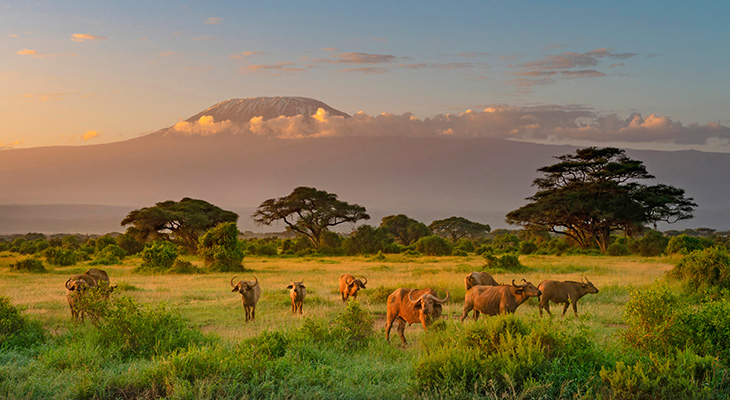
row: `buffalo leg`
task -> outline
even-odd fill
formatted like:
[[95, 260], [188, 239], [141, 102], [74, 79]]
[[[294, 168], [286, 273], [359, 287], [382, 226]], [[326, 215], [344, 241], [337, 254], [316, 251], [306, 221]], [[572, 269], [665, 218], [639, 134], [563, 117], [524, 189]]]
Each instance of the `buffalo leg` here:
[[477, 321], [479, 317], [480, 313], [477, 309], [474, 309], [474, 321]]
[[568, 300], [565, 304], [563, 309], [562, 316], [564, 316], [570, 304], [570, 300]]
[[578, 316], [577, 311], [577, 301], [571, 301], [573, 310], [574, 311], [574, 315], [577, 317]]
[[406, 323], [404, 322], [406, 321], [401, 318], [398, 319], [399, 324], [397, 328], [398, 333], [402, 341], [402, 343], [405, 347], [407, 344], [407, 342], [404, 335], [404, 331], [406, 327]]
[[251, 319], [252, 321], [255, 320], [255, 305], [251, 307]]
[[344, 292], [341, 292], [341, 297], [343, 302], [346, 302], [347, 300], [346, 296]]

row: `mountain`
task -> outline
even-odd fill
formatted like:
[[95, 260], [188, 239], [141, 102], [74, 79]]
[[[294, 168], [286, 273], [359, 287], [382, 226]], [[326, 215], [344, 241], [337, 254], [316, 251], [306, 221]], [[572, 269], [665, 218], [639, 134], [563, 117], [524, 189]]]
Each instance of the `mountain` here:
[[[295, 140], [270, 138], [247, 134], [183, 135], [149, 135], [122, 142], [88, 146], [48, 147], [0, 151], [0, 204], [15, 207], [0, 207], [0, 234], [29, 232], [67, 232], [98, 233], [123, 230], [118, 223], [128, 211], [166, 200], [179, 200], [184, 197], [200, 198], [240, 214], [240, 230], [268, 231], [283, 230], [282, 226], [256, 227], [250, 217], [257, 206], [266, 199], [288, 195], [296, 186], [311, 186], [337, 194], [340, 199], [365, 206], [372, 218], [368, 223], [378, 225], [382, 216], [403, 213], [426, 223], [451, 216], [461, 216], [499, 228], [508, 226], [503, 222], [505, 214], [525, 203], [524, 199], [534, 193], [531, 183], [538, 176], [536, 170], [555, 161], [553, 157], [573, 152], [577, 147], [547, 145], [486, 138], [473, 138], [396, 136], [394, 131], [392, 136], [321, 137]], [[659, 182], [683, 188], [699, 204], [695, 219], [669, 226], [673, 229], [701, 226], [725, 230], [730, 229], [730, 185], [725, 184], [730, 166], [730, 154], [683, 151], [674, 152], [627, 150], [629, 156], [642, 161]], [[82, 212], [78, 205], [105, 205]], [[241, 107], [242, 121], [250, 116], [247, 107]], [[236, 101], [224, 108], [232, 111]], [[231, 121], [240, 114], [228, 114]]]
[[265, 120], [272, 119], [281, 116], [289, 117], [299, 115], [309, 116], [315, 114], [320, 107], [331, 115], [349, 118], [350, 115], [335, 109], [320, 101], [304, 97], [283, 97], [261, 97], [237, 99], [231, 99], [220, 102], [189, 118], [185, 121], [192, 122], [198, 121], [202, 116], [212, 116], [216, 122], [228, 120], [239, 126], [247, 123], [254, 117], [261, 117]]

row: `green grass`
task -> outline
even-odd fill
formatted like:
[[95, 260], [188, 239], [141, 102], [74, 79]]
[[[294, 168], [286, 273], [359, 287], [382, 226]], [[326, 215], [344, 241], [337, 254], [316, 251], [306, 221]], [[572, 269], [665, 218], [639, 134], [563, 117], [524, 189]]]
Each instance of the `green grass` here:
[[[373, 256], [292, 258], [247, 256], [244, 260], [245, 272], [190, 275], [140, 275], [132, 272], [141, 260], [128, 257], [123, 264], [104, 267], [118, 287], [115, 296], [128, 296], [140, 305], [154, 307], [163, 304], [192, 329], [197, 330], [208, 339], [155, 357], [122, 358], [95, 344], [97, 329], [90, 323], [76, 325], [71, 321], [64, 284], [69, 275], [87, 270], [87, 263], [54, 269], [44, 275], [13, 272], [6, 267], [16, 259], [8, 253], [0, 253], [0, 296], [6, 296], [30, 318], [39, 322], [51, 334], [48, 343], [29, 349], [0, 350], [0, 398], [120, 398], [124, 397], [215, 398], [472, 398], [469, 391], [453, 389], [422, 391], [415, 380], [414, 368], [426, 355], [434, 334], [444, 343], [460, 343], [460, 337], [486, 321], [459, 323], [465, 293], [464, 276], [470, 272], [485, 270], [483, 257], [417, 257], [387, 254], [376, 260]], [[648, 286], [664, 275], [677, 259], [661, 258], [581, 256], [530, 256], [519, 256], [526, 270], [518, 273], [503, 272], [493, 275], [498, 282], [526, 279], [536, 285], [544, 279], [577, 280], [587, 276], [601, 292], [583, 297], [578, 304], [579, 316], [560, 317], [562, 306], [552, 305], [553, 317], [538, 318], [537, 300], [531, 300], [517, 309], [516, 319], [541, 326], [553, 326], [566, 332], [590, 332], [590, 339], [599, 349], [618, 349], [618, 333], [624, 328], [623, 309], [634, 289]], [[442, 322], [426, 333], [418, 323], [406, 328], [405, 334], [411, 346], [402, 348], [394, 326], [390, 345], [383, 340], [387, 296], [398, 287], [416, 288], [433, 287], [442, 297], [448, 289], [452, 299], [444, 305]], [[361, 308], [373, 318], [373, 336], [356, 350], [346, 348], [334, 321], [346, 310], [338, 291], [338, 277], [344, 273], [367, 277], [369, 286], [357, 295]], [[245, 323], [240, 294], [231, 292], [230, 278], [251, 280], [256, 275], [262, 291], [254, 322]], [[303, 280], [308, 292], [301, 316], [291, 315], [288, 281]], [[556, 393], [535, 383], [535, 388], [519, 387], [510, 397], [509, 390], [481, 391], [480, 398], [518, 397], [532, 390]], [[279, 345], [284, 353], [266, 357], [267, 352]], [[185, 258], [198, 266], [196, 257]]]

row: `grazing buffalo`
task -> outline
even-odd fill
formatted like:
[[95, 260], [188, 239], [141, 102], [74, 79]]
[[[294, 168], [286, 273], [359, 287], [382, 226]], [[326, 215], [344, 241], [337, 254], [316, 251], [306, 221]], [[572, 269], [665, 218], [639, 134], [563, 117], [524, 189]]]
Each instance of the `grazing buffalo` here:
[[254, 281], [240, 281], [234, 285], [233, 283], [235, 276], [231, 279], [230, 283], [233, 288], [231, 292], [237, 292], [241, 293], [243, 306], [245, 313], [245, 321], [254, 320], [255, 318], [255, 309], [261, 293], [260, 287], [257, 279], [254, 275]]
[[468, 275], [464, 278], [465, 283], [465, 287], [467, 291], [472, 287], [480, 285], [497, 286], [499, 285], [493, 277], [489, 274], [485, 272], [473, 272]]
[[397, 330], [404, 346], [408, 344], [404, 336], [405, 323], [412, 324], [420, 321], [426, 331], [431, 323], [439, 318], [442, 312], [442, 304], [446, 302], [450, 297], [450, 293], [446, 290], [446, 297], [442, 299], [438, 297], [436, 291], [430, 288], [418, 289], [420, 290], [412, 289], [399, 288], [389, 295], [387, 299], [386, 334], [386, 340], [389, 341], [389, 334], [394, 321], [398, 319], [399, 323]]
[[580, 298], [589, 293], [593, 294], [598, 293], [598, 289], [586, 278], [581, 278], [581, 282], [569, 281], [558, 281], [546, 280], [540, 283], [538, 287], [542, 291], [542, 295], [539, 301], [539, 309], [541, 317], [543, 308], [551, 315], [549, 304], [549, 300], [557, 304], [564, 303], [564, 306], [562, 315], [564, 316], [570, 304], [572, 305], [575, 316], [577, 316], [577, 302]]
[[109, 276], [106, 271], [96, 268], [89, 268], [84, 274], [92, 277], [97, 283], [97, 285], [102, 285], [102, 282], [106, 282], [108, 286], [110, 282]]
[[474, 310], [474, 320], [478, 319], [480, 313], [492, 316], [499, 314], [514, 313], [519, 306], [531, 297], [536, 297], [540, 296], [542, 292], [531, 283], [523, 280], [524, 284], [520, 285], [516, 285], [513, 279], [512, 285], [486, 286], [482, 285], [473, 287], [467, 291], [465, 298], [465, 302], [461, 319], [463, 321], [471, 310]]
[[362, 279], [355, 279], [355, 277], [349, 274], [343, 274], [339, 279], [339, 290], [341, 294], [342, 301], [346, 302], [349, 297], [356, 298], [359, 290], [362, 289], [366, 289], [367, 278], [363, 277]]
[[84, 321], [85, 311], [81, 304], [81, 297], [84, 296], [89, 289], [97, 287], [96, 281], [90, 276], [83, 274], [73, 276], [66, 281], [65, 286], [67, 290], [66, 295], [69, 305], [72, 317], [72, 319], [77, 320], [80, 318]]
[[290, 289], [291, 305], [292, 313], [297, 313], [301, 315], [302, 311], [303, 301], [306, 295], [306, 289], [304, 285], [303, 284], [303, 280], [298, 282], [290, 281], [290, 283], [287, 287], [287, 289]]

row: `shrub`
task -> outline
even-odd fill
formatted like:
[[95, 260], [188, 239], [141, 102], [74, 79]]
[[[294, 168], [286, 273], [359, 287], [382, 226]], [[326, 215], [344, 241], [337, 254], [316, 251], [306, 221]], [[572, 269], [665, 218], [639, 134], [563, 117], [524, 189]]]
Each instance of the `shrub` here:
[[626, 256], [630, 254], [630, 251], [627, 245], [621, 243], [615, 242], [610, 245], [607, 250], [607, 254], [610, 256]]
[[146, 245], [141, 254], [143, 262], [141, 264], [135, 271], [140, 272], [163, 272], [171, 268], [175, 260], [178, 256], [178, 251], [176, 246], [168, 242], [156, 241]]
[[120, 247], [129, 255], [133, 255], [138, 253], [142, 251], [144, 247], [144, 243], [141, 242], [135, 238], [135, 235], [130, 232], [126, 232], [115, 239], [116, 245]]
[[623, 332], [623, 340], [631, 346], [652, 352], [664, 354], [677, 344], [675, 339], [678, 335], [678, 326], [674, 317], [680, 305], [680, 297], [664, 285], [657, 285], [646, 290], [635, 290], [625, 307], [624, 317], [628, 326]]
[[28, 258], [17, 261], [16, 263], [10, 264], [10, 269], [14, 271], [30, 272], [35, 273], [43, 273], [47, 271], [43, 264], [41, 260], [33, 258]]
[[344, 240], [343, 245], [346, 254], [350, 255], [363, 254], [373, 254], [379, 252], [388, 251], [394, 244], [394, 239], [388, 233], [387, 229], [383, 228], [376, 228], [369, 225], [361, 225], [348, 237]]
[[498, 257], [488, 253], [484, 255], [486, 262], [486, 268], [493, 269], [500, 269], [510, 271], [520, 271], [526, 269], [526, 267], [520, 263], [518, 255], [514, 254], [505, 254], [499, 257]]
[[669, 254], [682, 254], [686, 255], [696, 250], [702, 250], [713, 246], [713, 241], [707, 238], [695, 237], [684, 234], [670, 238], [665, 251]]
[[528, 242], [524, 241], [520, 243], [520, 254], [531, 254], [538, 250], [538, 246], [533, 242]]
[[432, 256], [444, 256], [452, 254], [452, 246], [449, 241], [439, 236], [432, 235], [420, 238], [415, 244], [414, 246], [417, 251], [425, 255]]
[[103, 249], [97, 252], [97, 257], [94, 261], [89, 264], [93, 265], [114, 265], [121, 264], [123, 259], [127, 254], [125, 250], [115, 244], [107, 244]]
[[634, 251], [642, 256], [647, 257], [659, 256], [659, 255], [663, 254], [667, 246], [669, 239], [660, 232], [654, 230], [650, 230], [641, 238], [635, 242], [635, 247]]
[[192, 264], [192, 262], [178, 258], [177, 258], [170, 269], [165, 272], [175, 274], [201, 274], [206, 272]]
[[131, 358], [135, 357], [148, 358], [168, 354], [176, 350], [185, 349], [192, 345], [205, 343], [207, 340], [201, 332], [188, 326], [179, 314], [171, 311], [163, 304], [158, 304], [155, 308], [141, 307], [131, 298], [124, 296], [112, 299], [107, 312], [98, 327], [98, 334], [96, 338], [98, 345], [108, 349], [124, 358]]
[[76, 251], [59, 247], [52, 247], [45, 250], [44, 255], [48, 263], [52, 265], [59, 266], [68, 266], [76, 264], [78, 261]]
[[236, 223], [232, 222], [218, 224], [216, 227], [210, 229], [200, 238], [199, 243], [198, 251], [208, 269], [221, 272], [235, 272], [244, 270], [241, 263], [244, 256], [243, 247], [241, 243], [238, 239], [238, 231]]
[[470, 253], [475, 251], [475, 247], [473, 241], [467, 238], [461, 238], [455, 243], [454, 248], [456, 250], [461, 250], [465, 252]]
[[463, 257], [468, 256], [468, 253], [464, 250], [458, 249], [454, 249], [451, 255], [454, 256], [458, 256]]
[[335, 336], [342, 340], [345, 349], [354, 348], [362, 348], [367, 346], [374, 333], [373, 326], [373, 319], [369, 313], [360, 307], [360, 303], [356, 300], [350, 299], [345, 310], [336, 317], [333, 324], [333, 332]]
[[686, 281], [694, 289], [705, 287], [717, 286], [726, 288], [730, 287], [730, 256], [725, 250], [715, 247], [702, 250], [696, 250], [684, 258], [669, 272], [670, 276]]
[[11, 303], [9, 297], [0, 297], [0, 349], [14, 347], [29, 347], [42, 342], [45, 337], [45, 332], [40, 323], [28, 319], [15, 307]]

